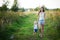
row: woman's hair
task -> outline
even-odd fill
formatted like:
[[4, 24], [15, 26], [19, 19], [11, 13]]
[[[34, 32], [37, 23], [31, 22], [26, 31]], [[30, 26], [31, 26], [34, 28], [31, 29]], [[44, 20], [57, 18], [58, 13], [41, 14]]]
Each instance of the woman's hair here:
[[[43, 8], [43, 12], [45, 12], [44, 7], [40, 7]], [[41, 10], [40, 11], [41, 13]]]
[[38, 16], [41, 11], [41, 8], [43, 8], [43, 12], [45, 12], [44, 7], [43, 5], [40, 9], [39, 14], [38, 12]]

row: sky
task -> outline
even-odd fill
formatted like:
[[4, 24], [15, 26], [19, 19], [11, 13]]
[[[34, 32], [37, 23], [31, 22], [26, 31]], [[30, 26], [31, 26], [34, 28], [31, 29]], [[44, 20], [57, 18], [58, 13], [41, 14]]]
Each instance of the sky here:
[[[18, 0], [19, 9], [20, 7], [29, 8], [35, 8], [39, 6], [40, 7], [44, 5], [45, 6], [49, 9], [60, 8], [60, 0]], [[13, 6], [13, 1], [15, 0], [9, 0], [9, 3], [8, 8], [11, 8], [12, 4]], [[3, 2], [4, 1], [0, 0], [0, 6], [2, 6]]]

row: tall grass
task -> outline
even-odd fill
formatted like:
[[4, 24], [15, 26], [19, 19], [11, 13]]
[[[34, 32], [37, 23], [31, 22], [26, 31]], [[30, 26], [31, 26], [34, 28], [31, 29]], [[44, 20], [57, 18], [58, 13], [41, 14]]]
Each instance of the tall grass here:
[[[16, 11], [16, 13], [11, 11], [6, 11], [8, 12], [0, 12], [0, 32], [1, 36], [0, 34], [0, 40], [40, 40], [40, 37], [38, 36], [39, 32], [38, 31], [37, 35], [33, 35], [33, 23], [36, 19], [37, 21], [37, 15], [33, 13], [26, 15], [20, 16], [20, 12], [17, 13]], [[59, 14], [60, 12], [55, 12], [57, 13], [53, 12], [55, 11], [49, 12], [50, 11], [46, 12], [46, 17], [45, 22], [46, 20], [44, 30], [44, 35], [43, 40], [60, 40], [60, 15]], [[11, 39], [11, 37], [12, 37], [12, 38]]]
[[60, 40], [60, 33], [59, 35], [60, 31], [60, 15], [58, 15], [60, 12], [58, 14], [57, 10], [54, 14], [54, 11], [53, 14], [50, 14], [50, 17], [46, 19], [45, 30], [45, 36], [47, 39], [48, 40]]
[[[22, 21], [21, 18], [23, 18], [19, 16], [17, 13], [11, 11], [4, 11], [2, 12], [0, 11], [0, 40], [10, 40], [10, 38], [11, 36], [14, 35], [14, 32], [17, 32], [19, 29], [20, 28], [20, 25]], [[21, 21], [21, 22], [20, 21]]]

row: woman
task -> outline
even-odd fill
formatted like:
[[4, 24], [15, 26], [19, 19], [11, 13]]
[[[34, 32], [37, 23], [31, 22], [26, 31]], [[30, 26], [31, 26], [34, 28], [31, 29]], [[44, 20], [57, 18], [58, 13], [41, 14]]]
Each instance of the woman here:
[[38, 14], [38, 20], [39, 32], [41, 32], [40, 36], [43, 37], [44, 28], [45, 16], [45, 12], [44, 7], [41, 7], [41, 8]]

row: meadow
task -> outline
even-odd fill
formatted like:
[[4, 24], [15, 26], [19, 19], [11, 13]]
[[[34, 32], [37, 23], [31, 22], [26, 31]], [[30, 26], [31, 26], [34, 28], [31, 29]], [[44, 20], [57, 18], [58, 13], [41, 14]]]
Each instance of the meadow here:
[[[0, 28], [3, 28], [0, 30], [1, 37], [0, 40], [41, 40], [41, 38], [39, 37], [39, 32], [38, 31], [36, 35], [33, 35], [33, 27], [34, 25], [33, 25], [35, 20], [37, 20], [37, 18], [38, 17], [37, 14], [38, 12], [25, 12], [23, 14], [21, 14], [22, 12], [7, 12], [3, 15], [0, 13], [1, 15], [0, 15], [2, 18], [0, 18], [2, 20], [0, 21], [1, 26], [3, 25], [3, 27]], [[60, 11], [51, 11], [51, 10], [45, 12], [46, 13], [46, 18], [45, 18], [44, 36], [42, 40], [60, 40], [60, 36], [59, 36], [60, 35], [59, 33], [60, 33], [60, 29], [59, 28], [60, 28]], [[10, 37], [13, 36], [13, 38]], [[4, 24], [3, 22], [5, 22]], [[4, 29], [3, 31], [2, 29]], [[4, 18], [2, 19], [2, 18]], [[5, 19], [7, 19], [5, 20]], [[24, 15], [23, 15], [24, 14]], [[2, 15], [2, 16], [1, 15]], [[21, 16], [22, 15], [22, 16]], [[3, 17], [2, 17], [3, 16]]]

